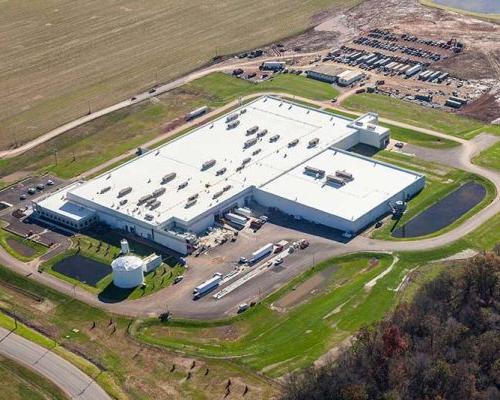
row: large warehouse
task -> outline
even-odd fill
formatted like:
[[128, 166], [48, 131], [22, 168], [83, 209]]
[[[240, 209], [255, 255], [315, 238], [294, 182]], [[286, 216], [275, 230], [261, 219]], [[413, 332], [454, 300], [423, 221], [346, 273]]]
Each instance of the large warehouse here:
[[408, 199], [424, 187], [424, 179], [422, 175], [344, 151], [360, 143], [384, 149], [389, 140], [389, 131], [377, 125], [377, 114], [367, 114], [354, 121], [346, 118], [276, 98], [265, 96], [245, 105], [187, 134], [95, 178], [87, 182], [78, 182], [34, 203], [34, 212], [40, 217], [77, 229], [82, 229], [97, 221], [144, 237], [184, 254], [188, 252], [196, 237], [214, 223], [214, 218], [253, 200], [264, 206], [276, 208], [291, 215], [353, 233], [359, 231], [390, 210], [394, 202]]

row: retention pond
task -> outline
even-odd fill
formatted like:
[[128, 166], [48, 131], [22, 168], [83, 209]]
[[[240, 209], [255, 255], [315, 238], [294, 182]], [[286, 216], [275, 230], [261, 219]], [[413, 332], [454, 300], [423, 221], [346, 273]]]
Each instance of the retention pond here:
[[77, 254], [64, 259], [55, 264], [52, 268], [54, 271], [84, 283], [95, 287], [97, 283], [112, 272], [111, 266], [94, 260]]
[[475, 182], [468, 182], [463, 185], [435, 204], [416, 216], [403, 226], [396, 229], [392, 232], [392, 237], [403, 238], [410, 238], [422, 236], [430, 234], [440, 230], [451, 224], [462, 216], [482, 201], [486, 195], [486, 190], [484, 186]]

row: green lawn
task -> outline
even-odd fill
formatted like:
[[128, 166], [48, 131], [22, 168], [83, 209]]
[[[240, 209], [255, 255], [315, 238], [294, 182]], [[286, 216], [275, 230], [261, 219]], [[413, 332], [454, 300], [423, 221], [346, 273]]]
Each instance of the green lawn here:
[[500, 170], [500, 141], [494, 144], [494, 145], [483, 151], [472, 160], [476, 164], [489, 168]]
[[0, 390], [2, 394], [2, 398], [12, 400], [44, 400], [48, 399], [55, 400], [59, 400], [68, 399], [64, 392], [51, 382], [45, 378], [29, 369], [14, 361], [3, 356], [0, 356]]
[[417, 240], [421, 238], [396, 238], [391, 235], [392, 230], [397, 226], [402, 226], [414, 217], [458, 188], [467, 182], [474, 181], [483, 184], [487, 190], [487, 194], [484, 200], [456, 221], [441, 230], [428, 235], [426, 237], [436, 236], [454, 228], [472, 216], [483, 208], [493, 200], [496, 194], [496, 190], [493, 184], [489, 181], [479, 176], [463, 171], [447, 167], [395, 152], [385, 151], [380, 151], [374, 158], [425, 174], [426, 178], [426, 184], [423, 190], [415, 197], [409, 201], [407, 210], [403, 216], [399, 221], [389, 220], [380, 228], [372, 232], [372, 237], [387, 240]]
[[[460, 145], [460, 143], [451, 140], [438, 138], [431, 135], [406, 128], [404, 128], [391, 124], [381, 122], [378, 124], [390, 129], [390, 134], [392, 139], [424, 147], [436, 148], [443, 149], [455, 147]], [[355, 114], [335, 109], [328, 109], [327, 111], [353, 119], [359, 117]]]
[[383, 95], [375, 94], [352, 95], [344, 101], [342, 106], [350, 110], [364, 112], [371, 111], [378, 112], [381, 116], [413, 125], [437, 131], [466, 139], [470, 139], [482, 132], [486, 132], [494, 134], [500, 134], [500, 126], [486, 125], [479, 121], [461, 116], [445, 111], [433, 109]]
[[28, 239], [26, 239], [0, 228], [0, 245], [12, 256], [22, 261], [30, 261], [41, 256], [46, 253], [48, 249], [44, 246], [38, 243]]
[[0, 160], [0, 177], [19, 171], [49, 172], [64, 178], [71, 178], [99, 165], [108, 160], [135, 148], [184, 122], [185, 113], [206, 104], [212, 108], [217, 108], [241, 96], [267, 91], [283, 92], [292, 95], [298, 95], [320, 100], [324, 100], [337, 96], [338, 92], [330, 85], [303, 77], [289, 74], [278, 75], [274, 79], [258, 84], [252, 83], [221, 73], [215, 73], [199, 79], [158, 97], [109, 114], [74, 129], [48, 142], [37, 147], [30, 152], [8, 160]]

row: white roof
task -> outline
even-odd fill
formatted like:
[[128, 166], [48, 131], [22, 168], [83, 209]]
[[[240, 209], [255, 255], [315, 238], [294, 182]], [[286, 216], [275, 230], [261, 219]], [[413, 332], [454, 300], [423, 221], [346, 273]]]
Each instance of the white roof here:
[[[69, 196], [72, 200], [84, 199], [107, 208], [111, 208], [116, 212], [156, 225], [163, 224], [173, 217], [187, 222], [221, 202], [252, 186], [258, 187], [279, 176], [320, 151], [355, 133], [356, 129], [349, 127], [351, 120], [340, 116], [336, 116], [300, 105], [290, 103], [269, 97], [262, 97], [233, 112], [239, 113], [243, 109], [247, 110], [237, 118], [241, 122], [236, 128], [228, 130], [225, 115], [218, 119], [90, 181], [72, 190]], [[138, 200], [143, 196], [160, 188], [166, 188], [166, 192], [157, 198], [161, 203], [156, 209], [150, 210], [144, 205], [137, 205]], [[257, 135], [246, 136], [246, 130], [256, 125], [261, 129], [267, 129], [268, 133], [253, 146], [243, 149], [245, 141]], [[204, 171], [201, 170], [202, 163], [212, 159], [216, 159], [216, 165]], [[172, 172], [176, 173], [176, 178], [165, 184], [161, 184], [162, 177]], [[188, 198], [198, 194], [197, 202], [189, 208], [185, 207]], [[118, 192], [127, 187], [133, 188], [130, 193], [118, 199]], [[319, 137], [319, 145], [308, 149], [308, 141]], [[249, 156], [251, 160], [239, 173], [235, 170]], [[232, 187], [214, 200], [214, 195], [228, 185]], [[288, 149], [288, 143], [298, 138], [300, 143]], [[186, 188], [178, 190], [178, 185], [185, 181], [189, 182]], [[223, 175], [217, 177], [216, 172], [222, 168], [228, 169]], [[279, 134], [280, 138], [275, 142], [270, 142], [269, 137]], [[149, 221], [145, 218], [148, 213], [154, 217]], [[118, 204], [123, 199], [128, 199], [125, 205]], [[257, 148], [261, 150], [257, 155], [252, 154]], [[106, 187], [111, 188], [101, 194]]]
[[[306, 162], [299, 165], [288, 173], [276, 179], [264, 186], [262, 190], [273, 194], [343, 218], [351, 221], [356, 220], [377, 206], [403, 190], [421, 177], [421, 175], [380, 162], [336, 149], [329, 149]], [[334, 175], [337, 170], [350, 172], [353, 176], [353, 180], [342, 186], [326, 184], [326, 175]], [[303, 172], [306, 165], [325, 171], [325, 177], [318, 179]]]
[[122, 256], [112, 261], [111, 265], [114, 271], [130, 271], [143, 268], [143, 261], [139, 257], [131, 255]]
[[93, 211], [78, 204], [68, 202], [67, 195], [68, 192], [78, 187], [81, 183], [77, 182], [64, 188], [37, 202], [40, 206], [46, 209], [59, 214], [72, 221], [77, 222], [92, 215]]
[[340, 79], [349, 80], [364, 74], [362, 72], [351, 70], [345, 70], [345, 71], [339, 74], [338, 77]]

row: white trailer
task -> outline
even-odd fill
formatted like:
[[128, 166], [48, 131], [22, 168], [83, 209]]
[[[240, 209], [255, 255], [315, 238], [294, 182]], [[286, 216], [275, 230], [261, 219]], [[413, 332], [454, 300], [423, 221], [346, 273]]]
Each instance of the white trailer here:
[[269, 243], [267, 244], [256, 251], [252, 253], [252, 257], [249, 259], [250, 263], [255, 263], [267, 255], [272, 253], [274, 248], [274, 247], [273, 243]]
[[193, 298], [196, 299], [211, 291], [217, 287], [218, 287], [221, 281], [222, 281], [223, 275], [220, 273], [216, 272], [212, 278], [206, 281], [194, 288], [193, 293]]
[[249, 208], [245, 207], [239, 207], [234, 210], [234, 213], [238, 215], [243, 217], [250, 218], [252, 217], [252, 212]]
[[188, 120], [188, 121], [198, 117], [208, 112], [209, 109], [208, 106], [203, 106], [186, 114], [186, 120]]
[[227, 213], [225, 216], [226, 219], [231, 222], [235, 224], [240, 226], [244, 226], [246, 224], [247, 220], [247, 218], [243, 216], [235, 214], [236, 213]]

